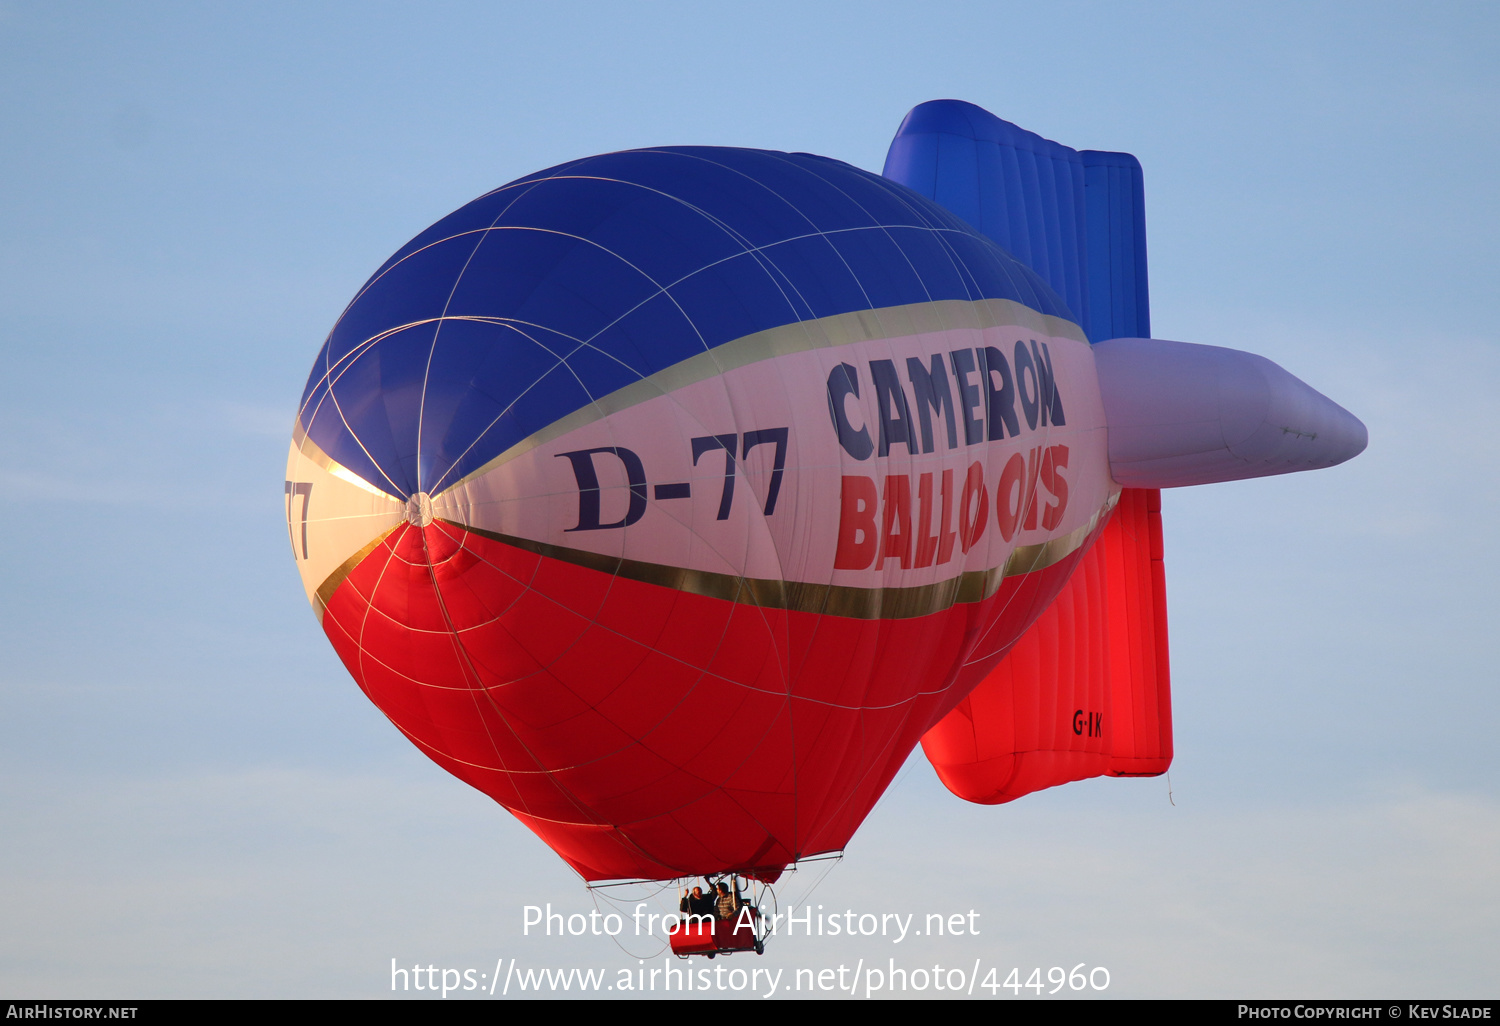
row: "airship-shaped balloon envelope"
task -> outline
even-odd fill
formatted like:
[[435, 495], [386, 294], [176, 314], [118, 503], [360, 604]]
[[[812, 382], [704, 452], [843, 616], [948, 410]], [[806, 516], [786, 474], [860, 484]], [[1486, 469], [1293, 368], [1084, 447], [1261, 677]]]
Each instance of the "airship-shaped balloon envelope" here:
[[[385, 261], [344, 311], [314, 363], [296, 420], [286, 484], [288, 528], [307, 596], [336, 651], [367, 696], [431, 759], [502, 803], [589, 881], [738, 872], [770, 879], [799, 858], [842, 849], [922, 737], [949, 786], [976, 801], [1081, 775], [1075, 748], [1100, 772], [1157, 772], [1171, 756], [1157, 493], [1128, 487], [1108, 425], [1113, 393], [1090, 340], [1148, 337], [1138, 166], [1126, 155], [1079, 156], [1073, 180], [1054, 169], [1013, 195], [980, 173], [973, 210], [889, 163], [884, 177], [813, 155], [712, 147], [670, 147], [586, 157], [504, 185], [443, 218]], [[995, 746], [1025, 760], [1017, 723], [1060, 735], [1063, 767], [996, 780]], [[982, 691], [998, 675], [1041, 698], [996, 719]], [[1090, 738], [1073, 731], [1073, 693], [1113, 689]], [[891, 153], [920, 166], [923, 106], [911, 114]], [[984, 219], [995, 198], [1034, 230], [1021, 245]], [[1105, 589], [1104, 539], [1134, 531], [1112, 557], [1133, 584]], [[993, 133], [992, 115], [950, 102], [928, 111], [928, 127], [955, 113]], [[1120, 702], [1140, 704], [1134, 749], [1116, 737]], [[1160, 662], [1120, 683], [1107, 668], [1147, 650]], [[1124, 594], [1148, 615], [1110, 635]], [[1254, 461], [1281, 457], [1234, 438], [1226, 450]], [[1099, 208], [1109, 253], [1094, 252]], [[1094, 601], [1069, 579], [1094, 580]], [[1076, 659], [1082, 633], [1098, 650]]]

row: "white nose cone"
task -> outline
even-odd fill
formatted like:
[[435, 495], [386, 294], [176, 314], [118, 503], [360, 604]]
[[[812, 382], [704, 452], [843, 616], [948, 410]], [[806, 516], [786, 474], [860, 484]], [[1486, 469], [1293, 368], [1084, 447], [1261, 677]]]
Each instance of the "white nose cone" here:
[[1329, 467], [1350, 459], [1367, 447], [1367, 430], [1356, 417], [1271, 361], [1257, 355], [1223, 348], [1152, 339], [1113, 339], [1093, 347], [1108, 428], [1110, 469], [1113, 479], [1123, 486], [1157, 488], [1212, 483]]
[[433, 503], [429, 495], [424, 492], [418, 492], [409, 498], [406, 505], [406, 519], [416, 527], [424, 528], [430, 525], [434, 519]]

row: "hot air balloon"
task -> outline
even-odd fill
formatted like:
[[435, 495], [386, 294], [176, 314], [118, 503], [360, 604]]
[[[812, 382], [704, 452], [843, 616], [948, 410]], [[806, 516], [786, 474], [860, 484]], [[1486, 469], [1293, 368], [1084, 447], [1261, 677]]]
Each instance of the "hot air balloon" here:
[[[719, 147], [664, 147], [592, 156], [530, 175], [471, 201], [403, 246], [360, 288], [318, 353], [295, 421], [285, 491], [289, 536], [309, 602], [357, 685], [425, 755], [504, 805], [589, 882], [735, 873], [769, 882], [796, 860], [842, 849], [920, 740], [956, 793], [983, 802], [1095, 772], [1158, 772], [1171, 756], [1156, 486], [1335, 463], [1364, 445], [1358, 421], [1286, 373], [1147, 336], [1139, 168], [1127, 154], [1078, 154], [951, 100], [909, 114], [882, 177], [821, 156]], [[1267, 431], [1329, 423], [1303, 446]], [[1137, 711], [1127, 744], [1117, 728], [1124, 702]]]

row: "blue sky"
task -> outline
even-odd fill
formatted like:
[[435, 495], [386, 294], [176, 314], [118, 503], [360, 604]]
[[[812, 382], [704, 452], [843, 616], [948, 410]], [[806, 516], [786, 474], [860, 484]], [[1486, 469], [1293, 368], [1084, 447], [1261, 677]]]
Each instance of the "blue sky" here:
[[489, 972], [498, 957], [533, 966], [632, 966], [636, 959], [605, 939], [522, 937], [521, 906], [594, 907], [577, 878], [505, 812], [427, 762], [364, 700], [316, 628], [286, 550], [280, 483], [295, 402], [321, 339], [364, 278], [405, 240], [479, 192], [574, 156], [650, 144], [708, 143], [818, 152], [876, 171], [904, 112], [927, 98], [961, 97], [1068, 146], [1134, 152], [1145, 166], [1154, 335], [1266, 354], [1362, 417], [1370, 450], [1333, 471], [1168, 493], [1164, 502], [1177, 740], [1171, 783], [1101, 779], [982, 809], [949, 797], [917, 753], [837, 867], [789, 880], [782, 900], [898, 914], [982, 910], [981, 936], [885, 942], [789, 941], [754, 964], [822, 968], [876, 957], [1001, 967], [1108, 966], [1113, 996], [1493, 996], [1500, 924], [1500, 674], [1495, 670], [1498, 338], [1500, 14], [1491, 4], [271, 4], [0, 4], [0, 479], [9, 513], [0, 570], [0, 993], [9, 996], [381, 996], [392, 959]]

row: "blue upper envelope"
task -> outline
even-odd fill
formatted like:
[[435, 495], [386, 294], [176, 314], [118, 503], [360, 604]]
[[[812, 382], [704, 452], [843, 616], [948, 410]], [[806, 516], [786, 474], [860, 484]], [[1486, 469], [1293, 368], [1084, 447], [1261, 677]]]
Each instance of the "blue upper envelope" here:
[[299, 422], [323, 452], [397, 497], [439, 492], [546, 425], [601, 397], [703, 351], [761, 330], [840, 313], [936, 300], [1006, 299], [1075, 322], [1079, 320], [1045, 282], [980, 232], [932, 201], [890, 180], [821, 156], [733, 148], [673, 147], [593, 156], [531, 175], [474, 200], [420, 234], [386, 262], [346, 309], [320, 352], [304, 393]]

